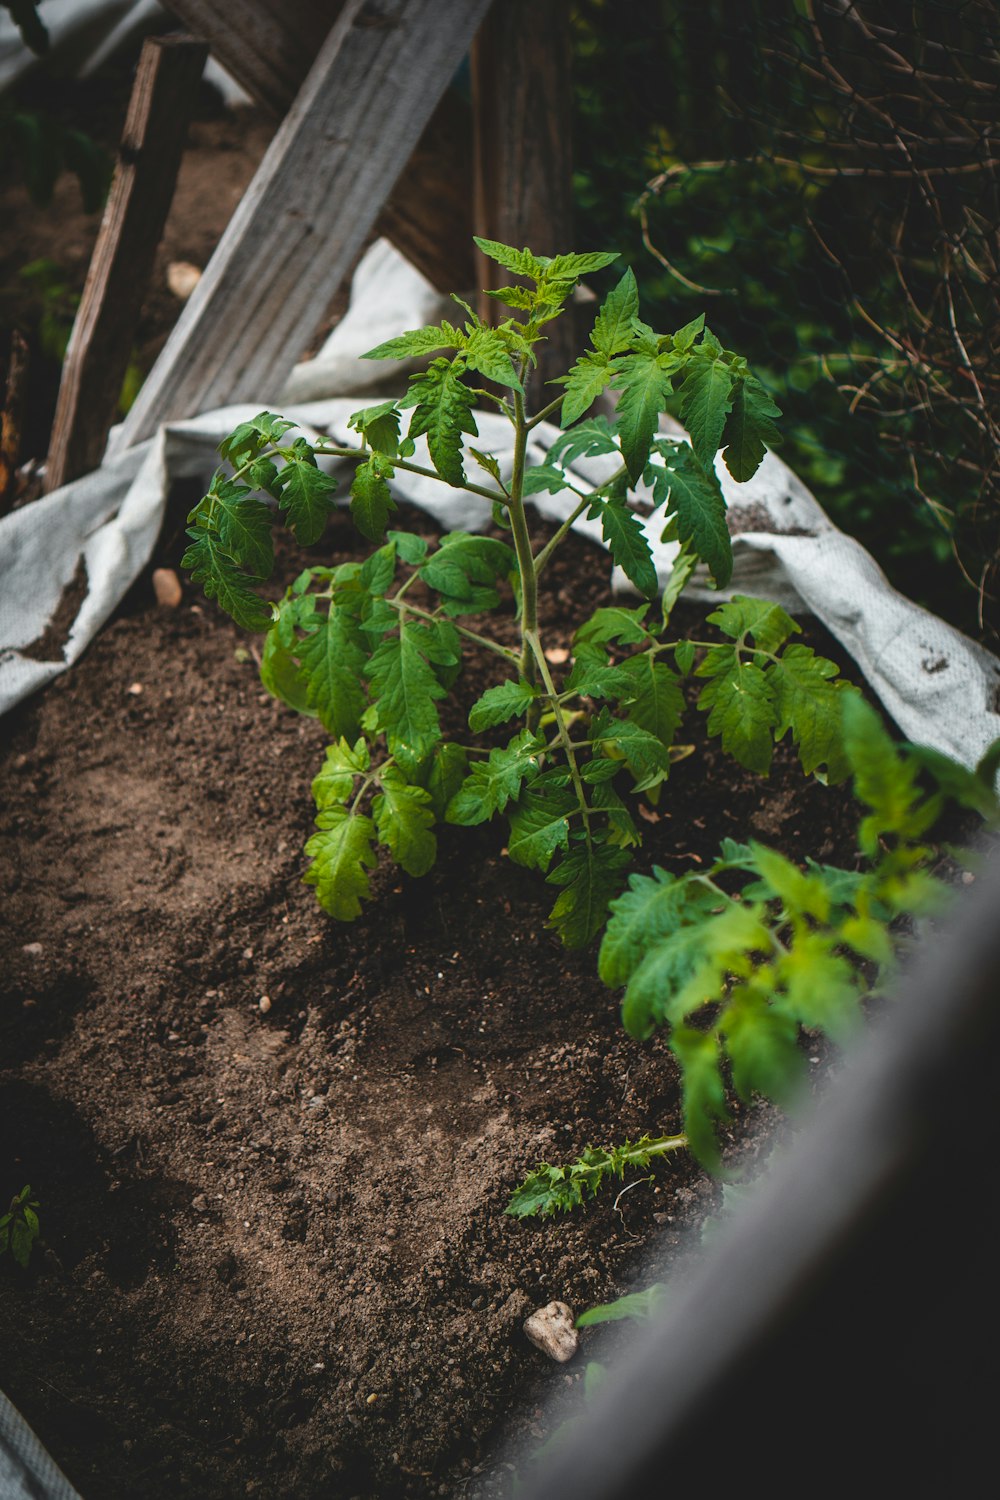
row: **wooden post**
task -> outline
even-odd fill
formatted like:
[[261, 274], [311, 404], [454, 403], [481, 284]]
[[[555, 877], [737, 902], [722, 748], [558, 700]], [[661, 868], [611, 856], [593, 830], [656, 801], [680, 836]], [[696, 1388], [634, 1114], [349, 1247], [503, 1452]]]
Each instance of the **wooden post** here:
[[[472, 55], [475, 174], [474, 221], [477, 235], [550, 255], [573, 249], [571, 139], [572, 107], [568, 0], [496, 0], [474, 43]], [[545, 403], [539, 388], [550, 376], [564, 372], [575, 352], [570, 314], [566, 313], [547, 328], [549, 341], [540, 351], [539, 369], [533, 377], [536, 404]], [[494, 288], [510, 280], [502, 269], [480, 256], [478, 286]], [[493, 298], [481, 297], [479, 311], [484, 320], [496, 322], [509, 314]]]
[[[472, 116], [467, 104], [451, 91], [439, 104], [376, 224], [376, 232], [385, 235], [436, 287], [445, 292], [470, 289], [475, 281], [470, 194], [472, 175]], [[263, 107], [280, 118], [288, 112], [320, 48], [343, 7], [344, 0], [200, 0], [167, 0], [167, 6], [191, 32], [207, 41], [213, 55]]]
[[12, 333], [5, 387], [4, 405], [0, 417], [0, 517], [6, 514], [13, 508], [16, 492], [16, 475], [21, 445], [22, 421], [28, 369], [28, 344], [21, 330], [16, 327]]
[[488, 0], [348, 0], [162, 353], [117, 436], [116, 450], [150, 437], [160, 422], [232, 402], [274, 400], [358, 253], [475, 33]]
[[144, 43], [129, 106], [117, 167], [66, 355], [46, 467], [45, 488], [49, 491], [99, 466], [116, 410], [150, 273], [172, 199], [187, 127], [208, 49], [204, 43], [187, 38], [157, 38]]

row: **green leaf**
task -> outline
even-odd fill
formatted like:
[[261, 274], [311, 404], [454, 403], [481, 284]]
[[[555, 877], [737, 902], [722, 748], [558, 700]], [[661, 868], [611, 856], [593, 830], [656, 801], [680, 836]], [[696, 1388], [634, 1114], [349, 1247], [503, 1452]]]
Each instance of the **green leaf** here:
[[570, 465], [577, 457], [590, 457], [618, 451], [618, 441], [614, 428], [606, 417], [598, 416], [579, 423], [570, 430], [563, 433], [548, 448], [547, 460], [551, 463], [559, 462], [563, 466]]
[[225, 481], [211, 491], [213, 522], [222, 547], [236, 563], [245, 568], [257, 579], [266, 579], [271, 575], [274, 562], [272, 535], [272, 513], [262, 501], [253, 497], [246, 486]]
[[753, 985], [739, 988], [726, 1008], [720, 1024], [725, 1037], [725, 1049], [732, 1067], [733, 1083], [740, 1098], [749, 1103], [756, 1092], [779, 1103], [787, 1103], [795, 1084], [802, 1078], [804, 1060], [797, 1046], [798, 1027], [795, 1020], [769, 1004]]
[[324, 764], [312, 783], [312, 794], [318, 811], [344, 804], [352, 797], [357, 777], [368, 770], [370, 757], [367, 745], [363, 738], [359, 738], [352, 748], [345, 738], [327, 747]]
[[664, 467], [654, 469], [654, 497], [657, 504], [667, 501], [668, 513], [676, 517], [677, 536], [682, 543], [689, 544], [707, 564], [718, 587], [725, 587], [732, 575], [732, 548], [726, 520], [726, 504], [714, 470], [710, 473], [702, 467], [691, 448], [684, 443], [664, 452]]
[[514, 368], [510, 351], [501, 334], [494, 329], [481, 325], [473, 330], [464, 349], [464, 354], [468, 365], [496, 383], [524, 392]]
[[559, 281], [576, 280], [604, 268], [620, 258], [620, 252], [586, 252], [560, 254], [551, 259], [547, 264], [546, 273], [548, 279]]
[[774, 738], [781, 739], [790, 729], [804, 772], [810, 776], [821, 766], [826, 766], [826, 778], [831, 784], [842, 780], [850, 773], [844, 749], [840, 706], [843, 691], [855, 691], [844, 684], [832, 682], [839, 670], [835, 664], [819, 656], [806, 646], [794, 644], [786, 648], [780, 660], [772, 665], [767, 674], [774, 691], [778, 720]]
[[502, 488], [502, 479], [500, 465], [495, 456], [485, 453], [470, 445], [469, 450], [470, 454], [479, 467], [493, 478]]
[[311, 545], [320, 539], [333, 506], [332, 495], [338, 482], [318, 468], [312, 451], [305, 439], [297, 439], [284, 467], [279, 474], [281, 486], [279, 505], [287, 514], [287, 520], [299, 544], [305, 546]]
[[378, 864], [372, 846], [375, 830], [372, 820], [365, 816], [350, 813], [343, 807], [333, 806], [320, 813], [316, 820], [319, 831], [312, 835], [305, 846], [305, 852], [312, 862], [302, 881], [315, 887], [320, 906], [338, 921], [351, 921], [361, 914], [361, 901], [370, 897], [370, 883], [366, 872]]
[[[710, 653], [713, 663], [718, 664], [726, 650], [730, 652], [728, 670], [721, 671], [702, 689], [697, 706], [709, 714], [707, 727], [710, 734], [721, 736], [723, 748], [746, 768], [766, 775], [770, 769], [772, 754], [772, 732], [778, 722], [772, 687], [764, 672], [751, 662], [741, 662], [736, 651], [720, 647], [717, 653]], [[707, 661], [699, 668], [701, 674]]]
[[369, 541], [380, 542], [384, 536], [389, 516], [396, 508], [379, 460], [374, 457], [368, 461], [357, 466], [351, 486], [351, 514], [359, 530]]
[[624, 645], [644, 645], [651, 640], [650, 634], [643, 622], [649, 606], [644, 604], [632, 609], [616, 606], [599, 608], [575, 633], [574, 644], [598, 645], [608, 642], [618, 642]]
[[692, 346], [695, 340], [704, 328], [705, 316], [703, 312], [671, 336], [671, 342], [674, 348], [681, 352], [687, 352]]
[[447, 323], [407, 331], [377, 346], [360, 357], [375, 360], [386, 359], [409, 359], [418, 357], [443, 349], [461, 349], [466, 341], [464, 335]]
[[697, 559], [693, 553], [685, 550], [678, 555], [662, 594], [662, 619], [664, 627], [668, 624], [674, 607], [695, 570]]
[[525, 728], [505, 748], [491, 750], [488, 760], [473, 765], [463, 785], [449, 803], [446, 816], [448, 823], [471, 826], [490, 820], [496, 812], [504, 810], [511, 799], [517, 797], [524, 782], [534, 779], [539, 773], [539, 754], [545, 747], [545, 741]]
[[614, 372], [606, 357], [588, 352], [578, 358], [565, 377], [558, 377], [559, 382], [565, 385], [566, 389], [561, 409], [560, 422], [564, 428], [569, 427], [589, 409], [593, 402], [603, 391], [610, 381]]
[[401, 413], [396, 401], [387, 401], [352, 414], [348, 421], [348, 427], [359, 432], [371, 448], [392, 458], [398, 453]]
[[[927, 746], [907, 744], [906, 755], [932, 777], [945, 797], [960, 806], [976, 812], [987, 822], [995, 822], [1000, 814], [1000, 805], [993, 789], [992, 777], [981, 773], [982, 760], [974, 772], [949, 757]], [[987, 774], [990, 769], [987, 761]]]
[[269, 443], [277, 444], [283, 435], [294, 428], [295, 424], [273, 413], [263, 411], [248, 421], [240, 424], [219, 446], [220, 455], [235, 468], [239, 468]]
[[737, 595], [733, 599], [717, 607], [707, 618], [725, 634], [738, 641], [747, 634], [752, 636], [757, 647], [766, 652], [776, 652], [792, 634], [800, 633], [801, 628], [779, 605], [763, 600]]
[[857, 978], [847, 958], [832, 951], [833, 936], [823, 933], [802, 933], [796, 939], [794, 947], [780, 959], [775, 971], [780, 990], [773, 1000], [774, 1006], [792, 1017], [798, 1024], [821, 1030], [842, 1046], [849, 1041], [861, 1022]]
[[687, 1027], [676, 1027], [672, 1033], [669, 1044], [681, 1067], [684, 1130], [693, 1152], [708, 1170], [718, 1170], [720, 1158], [715, 1125], [728, 1119], [724, 1085], [720, 1069], [721, 1057], [718, 1036], [713, 1032], [706, 1033]]
[[700, 358], [691, 358], [685, 378], [680, 388], [681, 418], [688, 432], [694, 452], [705, 468], [711, 465], [719, 448], [727, 417], [732, 407], [731, 394], [735, 378], [733, 370], [719, 359]]
[[389, 848], [397, 864], [409, 874], [416, 877], [426, 874], [436, 861], [437, 843], [433, 832], [434, 816], [431, 796], [422, 786], [409, 784], [395, 767], [389, 767], [379, 774], [380, 793], [373, 799], [372, 811], [380, 842]]
[[612, 916], [608, 924], [599, 955], [599, 975], [605, 984], [613, 988], [627, 984], [649, 950], [660, 941], [670, 937], [686, 922], [718, 905], [720, 898], [702, 883], [691, 878], [680, 879], [659, 867], [655, 867], [651, 876], [634, 874], [630, 877], [628, 890], [611, 903]]
[[597, 498], [588, 513], [590, 518], [600, 517], [603, 535], [614, 561], [623, 571], [639, 592], [651, 598], [658, 592], [658, 577], [641, 518], [625, 504]]
[[418, 566], [426, 557], [428, 550], [428, 543], [425, 538], [414, 533], [392, 530], [387, 533], [387, 541], [393, 543], [400, 559], [411, 566]]
[[568, 487], [570, 481], [562, 470], [550, 464], [527, 467], [524, 472], [522, 486], [522, 495], [527, 496], [541, 492], [560, 493]]
[[669, 773], [671, 763], [667, 746], [654, 734], [633, 720], [611, 718], [606, 710], [602, 710], [592, 723], [590, 735], [595, 747], [599, 747], [613, 758], [623, 760], [634, 779], [636, 791], [648, 790], [663, 781]]
[[616, 426], [631, 483], [636, 484], [641, 477], [647, 461], [660, 414], [664, 411], [672, 388], [669, 374], [661, 362], [661, 356], [632, 353], [615, 358], [613, 386], [622, 393], [616, 411]]
[[633, 271], [629, 268], [615, 287], [607, 296], [601, 306], [590, 337], [593, 347], [607, 358], [626, 350], [631, 342], [634, 321], [639, 313], [638, 289]]
[[873, 811], [864, 819], [859, 830], [861, 849], [871, 858], [878, 852], [878, 835], [888, 833], [904, 836], [923, 832], [925, 824], [915, 814], [920, 798], [916, 781], [917, 767], [914, 762], [905, 760], [897, 751], [878, 714], [859, 694], [844, 694], [841, 709], [845, 752], [853, 774], [855, 795]]
[[652, 734], [666, 746], [671, 746], [685, 709], [685, 700], [678, 678], [670, 669], [647, 653], [639, 653], [623, 664], [633, 688], [628, 696], [628, 715], [630, 719]]
[[200, 583], [209, 598], [215, 598], [221, 607], [243, 628], [250, 631], [267, 630], [273, 618], [272, 607], [255, 593], [251, 584], [260, 581], [241, 572], [221, 546], [214, 534], [206, 530], [191, 528], [186, 534], [194, 540], [182, 556], [181, 567], [191, 572], [194, 581]]
[[556, 851], [569, 847], [569, 817], [578, 809], [575, 794], [567, 787], [536, 788], [529, 784], [521, 793], [509, 812], [510, 832], [508, 843], [508, 856], [517, 864], [546, 871]]
[[681, 640], [674, 650], [674, 656], [679, 672], [685, 677], [690, 675], [694, 662], [696, 651], [694, 643], [689, 640]]
[[606, 921], [609, 903], [621, 888], [623, 873], [631, 859], [626, 850], [588, 840], [574, 845], [547, 877], [549, 882], [564, 887], [553, 907], [546, 925], [556, 930], [565, 946], [570, 949], [584, 947], [598, 933]]
[[655, 1316], [668, 1298], [668, 1289], [664, 1283], [654, 1283], [648, 1288], [639, 1292], [628, 1294], [609, 1303], [594, 1306], [576, 1318], [576, 1328], [586, 1327], [623, 1320], [646, 1320]]
[[758, 380], [748, 375], [738, 383], [733, 394], [732, 409], [727, 419], [721, 443], [724, 447], [723, 458], [732, 477], [739, 482], [745, 482], [751, 478], [761, 463], [767, 447], [777, 446], [781, 437], [773, 422], [782, 413]]
[[468, 754], [463, 747], [449, 742], [445, 742], [437, 746], [431, 757], [416, 769], [415, 775], [428, 791], [436, 819], [444, 821], [450, 803], [461, 787], [468, 771]]
[[747, 888], [743, 894], [754, 899], [779, 899], [789, 916], [804, 914], [823, 924], [830, 919], [830, 895], [824, 881], [814, 873], [805, 873], [779, 852], [751, 841], [749, 849], [754, 864], [763, 884], [763, 890], [756, 885]]
[[462, 459], [462, 433], [477, 435], [478, 431], [473, 414], [474, 395], [460, 380], [459, 373], [450, 361], [437, 358], [423, 374], [411, 377], [408, 390], [400, 405], [414, 408], [408, 432], [410, 439], [426, 434], [429, 452], [435, 467], [442, 478], [451, 485], [461, 487], [465, 481]]
[[462, 608], [456, 612], [470, 613], [494, 607], [500, 602], [494, 585], [499, 578], [510, 576], [516, 569], [516, 556], [508, 544], [495, 538], [475, 536], [460, 531], [444, 535], [439, 546], [420, 567], [420, 576], [430, 588]]
[[328, 732], [338, 739], [342, 737], [352, 740], [356, 737], [366, 702], [362, 686], [362, 677], [367, 655], [361, 641], [357, 621], [347, 609], [341, 607], [334, 597], [325, 616], [320, 615], [315, 629], [295, 647], [306, 688], [308, 705], [317, 713]]
[[411, 766], [429, 755], [440, 738], [440, 725], [434, 701], [445, 696], [445, 691], [425, 655], [431, 644], [429, 633], [409, 621], [403, 625], [400, 635], [384, 637], [369, 661], [366, 670], [375, 694], [374, 715], [378, 728], [385, 732], [390, 751], [402, 766]]
[[309, 703], [307, 684], [300, 672], [299, 665], [291, 651], [281, 642], [276, 624], [267, 632], [261, 656], [260, 677], [262, 684], [270, 694], [299, 712], [309, 716], [316, 716], [317, 712]]
[[544, 276], [547, 262], [536, 256], [528, 249], [518, 249], [490, 239], [474, 236], [474, 242], [484, 255], [515, 275], [522, 275], [537, 281]]
[[508, 721], [510, 718], [524, 714], [537, 697], [537, 689], [523, 681], [507, 681], [487, 690], [472, 707], [469, 714], [469, 727], [477, 734], [489, 728]]

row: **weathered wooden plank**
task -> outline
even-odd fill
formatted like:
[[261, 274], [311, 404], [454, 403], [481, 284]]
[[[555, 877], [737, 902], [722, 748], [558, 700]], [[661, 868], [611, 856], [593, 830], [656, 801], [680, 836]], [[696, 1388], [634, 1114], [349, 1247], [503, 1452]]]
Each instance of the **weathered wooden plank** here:
[[16, 491], [16, 474], [21, 446], [22, 422], [27, 382], [29, 354], [27, 341], [20, 329], [16, 328], [12, 332], [5, 384], [4, 404], [0, 416], [0, 516], [7, 514], [13, 507]]
[[[472, 119], [467, 103], [449, 91], [435, 111], [375, 227], [442, 291], [471, 288], [475, 278], [470, 194], [472, 178]], [[287, 113], [342, 5], [344, 0], [236, 0], [169, 0], [168, 7], [190, 30], [207, 41], [214, 56], [266, 108], [280, 117]]]
[[46, 467], [45, 488], [50, 491], [98, 466], [116, 410], [150, 273], [174, 192], [186, 131], [208, 50], [204, 42], [182, 37], [149, 39], [144, 43], [128, 110], [116, 170], [65, 359]]
[[[472, 54], [475, 171], [474, 218], [476, 234], [549, 255], [573, 248], [571, 126], [572, 122], [571, 59], [568, 0], [496, 0], [476, 39]], [[564, 370], [573, 353], [571, 319], [565, 315], [547, 328], [549, 343], [541, 348], [536, 384]], [[477, 286], [492, 288], [509, 281], [507, 273], [483, 257], [479, 258]], [[508, 315], [494, 299], [482, 296], [479, 311], [484, 320], [495, 322]]]
[[214, 56], [262, 106], [279, 118], [285, 116], [342, 8], [345, 0], [166, 0], [166, 8], [180, 19], [191, 32], [207, 42]]
[[160, 421], [235, 401], [274, 399], [370, 230], [473, 36], [488, 0], [348, 0], [164, 349], [117, 437], [116, 449], [150, 436]]

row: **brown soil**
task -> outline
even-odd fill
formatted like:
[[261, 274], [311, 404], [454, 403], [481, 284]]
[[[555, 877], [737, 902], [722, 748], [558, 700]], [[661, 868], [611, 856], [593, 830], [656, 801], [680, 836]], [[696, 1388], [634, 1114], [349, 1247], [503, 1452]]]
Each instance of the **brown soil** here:
[[[3, 1386], [86, 1497], [379, 1496], [477, 1493], [469, 1482], [496, 1462], [497, 1436], [538, 1435], [541, 1395], [581, 1379], [582, 1359], [563, 1371], [527, 1344], [520, 1327], [528, 1310], [558, 1297], [579, 1311], [643, 1279], [650, 1246], [669, 1256], [692, 1240], [716, 1189], [688, 1158], [676, 1158], [615, 1205], [615, 1192], [561, 1223], [515, 1222], [502, 1213], [510, 1191], [539, 1158], [568, 1159], [586, 1145], [678, 1128], [678, 1077], [664, 1044], [629, 1042], [589, 952], [568, 955], [543, 925], [553, 892], [506, 861], [499, 828], [442, 830], [438, 866], [422, 881], [379, 870], [375, 898], [352, 927], [328, 921], [300, 881], [323, 730], [263, 694], [246, 638], [189, 589], [179, 610], [156, 607], [147, 571], [82, 663], [9, 718], [0, 775], [0, 889], [6, 914], [0, 1017], [4, 1194], [29, 1182], [41, 1201], [47, 1253], [0, 1269], [7, 1319]], [[796, 856], [854, 860], [850, 798], [804, 779], [783, 748], [768, 782], [738, 771], [704, 741], [694, 713], [683, 731], [698, 747], [675, 771], [640, 858], [676, 869], [711, 858], [722, 835], [756, 833]], [[567, 641], [575, 617], [605, 598], [605, 556], [574, 538], [543, 606], [553, 642]], [[319, 556], [345, 556], [355, 544], [348, 520], [336, 516]], [[486, 664], [470, 659], [452, 729], [485, 683]], [[177, 564], [176, 539], [167, 540], [150, 566]], [[757, 1127], [740, 1119], [729, 1147]]]

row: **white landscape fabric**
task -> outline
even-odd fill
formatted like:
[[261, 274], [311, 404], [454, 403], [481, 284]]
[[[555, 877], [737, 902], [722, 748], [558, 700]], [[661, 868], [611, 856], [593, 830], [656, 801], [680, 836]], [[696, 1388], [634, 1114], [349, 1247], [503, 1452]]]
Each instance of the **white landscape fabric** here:
[[[855, 661], [904, 734], [972, 766], [1000, 731], [1000, 661], [976, 643], [894, 591], [865, 549], [834, 527], [807, 489], [778, 457], [770, 454], [752, 481], [739, 487], [720, 469], [733, 520], [736, 564], [731, 590], [777, 599], [793, 611], [815, 613]], [[106, 459], [101, 469], [0, 520], [0, 714], [51, 680], [78, 659], [152, 555], [173, 480], [197, 476], [207, 482], [217, 462], [216, 446], [235, 426], [265, 404], [231, 407], [164, 425], [153, 439]], [[314, 362], [294, 372], [286, 401], [271, 403], [308, 431], [326, 431], [343, 443], [354, 440], [345, 423], [351, 412], [370, 401], [373, 387], [401, 389], [401, 370], [363, 363], [358, 356], [385, 336], [439, 317], [439, 300], [422, 276], [382, 241], [371, 248], [356, 278], [350, 311]], [[489, 504], [431, 480], [400, 473], [393, 482], [394, 494], [429, 511], [444, 528], [480, 529], [489, 522]], [[22, 649], [38, 642], [83, 563], [88, 587], [59, 659], [40, 660]], [[509, 427], [500, 415], [483, 411], [477, 445], [493, 451], [510, 472]], [[576, 495], [538, 495], [536, 502], [544, 516], [562, 518], [575, 506]], [[541, 463], [558, 429], [542, 423], [535, 431], [528, 462]], [[659, 542], [652, 527], [649, 534], [661, 580], [669, 574], [675, 548]], [[574, 466], [582, 480], [604, 477], [606, 460], [581, 460]], [[598, 523], [583, 521], [577, 527], [600, 544]], [[704, 598], [720, 597], [697, 581], [689, 592]]]

